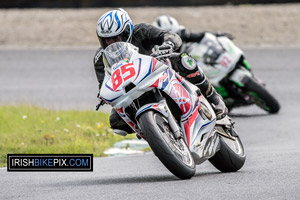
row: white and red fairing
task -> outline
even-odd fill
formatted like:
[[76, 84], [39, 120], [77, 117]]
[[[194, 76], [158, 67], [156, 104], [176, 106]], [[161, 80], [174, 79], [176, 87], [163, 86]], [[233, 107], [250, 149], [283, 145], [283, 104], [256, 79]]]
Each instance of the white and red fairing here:
[[[206, 153], [204, 150], [208, 145], [213, 146], [211, 142], [213, 134], [213, 128], [215, 124], [215, 115], [212, 109], [205, 99], [196, 94], [197, 87], [191, 84], [177, 74], [176, 75], [173, 69], [152, 57], [143, 55], [136, 52], [130, 59], [126, 59], [125, 60], [112, 67], [111, 76], [107, 73], [101, 88], [100, 95], [105, 101], [114, 107], [119, 114], [138, 134], [142, 136], [141, 131], [136, 123], [129, 118], [125, 112], [125, 108], [129, 106], [132, 102], [146, 92], [155, 88], [159, 89], [169, 95], [175, 101], [182, 111], [181, 123], [181, 127], [184, 133], [185, 139], [191, 151], [203, 155], [198, 155], [198, 157], [203, 157]], [[159, 102], [151, 104], [147, 104], [139, 109], [136, 115], [137, 116], [146, 110], [153, 109], [163, 113]], [[201, 105], [202, 103], [206, 104], [212, 114], [212, 118], [208, 119], [202, 115], [200, 115]], [[136, 86], [128, 92], [125, 91], [125, 87], [131, 83], [132, 83]], [[194, 160], [197, 164], [197, 159]]]

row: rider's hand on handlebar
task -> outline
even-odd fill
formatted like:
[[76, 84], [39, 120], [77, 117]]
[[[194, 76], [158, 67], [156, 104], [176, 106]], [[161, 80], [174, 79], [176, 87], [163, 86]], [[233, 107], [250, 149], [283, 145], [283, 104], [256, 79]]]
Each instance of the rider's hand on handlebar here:
[[168, 41], [165, 42], [161, 45], [160, 46], [156, 45], [152, 50], [152, 56], [156, 57], [157, 58], [164, 58], [168, 57], [173, 53], [174, 49], [174, 44], [172, 42]]

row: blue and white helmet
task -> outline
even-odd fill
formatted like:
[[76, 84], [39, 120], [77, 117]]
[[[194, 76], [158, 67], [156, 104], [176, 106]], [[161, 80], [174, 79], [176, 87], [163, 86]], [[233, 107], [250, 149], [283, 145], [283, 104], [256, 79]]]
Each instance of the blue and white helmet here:
[[184, 29], [184, 26], [179, 25], [178, 21], [174, 18], [168, 15], [160, 15], [162, 16], [158, 16], [153, 23], [153, 25], [162, 29], [168, 31], [172, 32], [177, 33], [181, 30]]
[[133, 29], [133, 24], [131, 19], [126, 11], [120, 8], [118, 10], [114, 10], [106, 12], [106, 13], [99, 18], [97, 25], [97, 35], [102, 48], [106, 48], [108, 45], [106, 41], [109, 39], [115, 39], [120, 40], [126, 42], [131, 42], [131, 40]]

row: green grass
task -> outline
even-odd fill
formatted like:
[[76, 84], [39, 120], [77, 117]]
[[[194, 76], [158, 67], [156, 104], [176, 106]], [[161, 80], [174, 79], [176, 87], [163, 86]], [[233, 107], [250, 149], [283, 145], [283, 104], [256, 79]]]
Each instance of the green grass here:
[[[114, 143], [124, 139], [124, 138], [113, 133], [109, 126], [109, 115], [110, 114], [92, 111], [61, 111], [49, 110], [37, 107], [29, 106], [0, 106], [0, 166], [6, 166], [6, 158], [9, 153], [33, 154], [68, 153], [72, 154], [79, 153], [91, 153], [95, 156], [104, 156], [103, 152], [108, 148], [113, 146]], [[130, 137], [134, 137], [133, 133]]]

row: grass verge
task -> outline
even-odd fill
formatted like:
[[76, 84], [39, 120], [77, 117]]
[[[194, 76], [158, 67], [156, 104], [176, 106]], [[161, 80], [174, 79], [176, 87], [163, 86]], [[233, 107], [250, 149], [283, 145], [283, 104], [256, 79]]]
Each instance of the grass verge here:
[[[42, 108], [30, 106], [0, 106], [0, 167], [6, 166], [7, 154], [11, 153], [30, 154], [39, 154], [43, 153], [47, 154], [54, 153], [69, 154], [78, 153], [92, 153], [96, 156], [104, 156], [103, 152], [108, 148], [113, 146], [114, 143], [124, 139], [124, 138], [113, 133], [109, 126], [109, 115], [106, 113], [91, 111], [61, 111], [49, 110]], [[133, 138], [134, 134], [128, 137]]]

